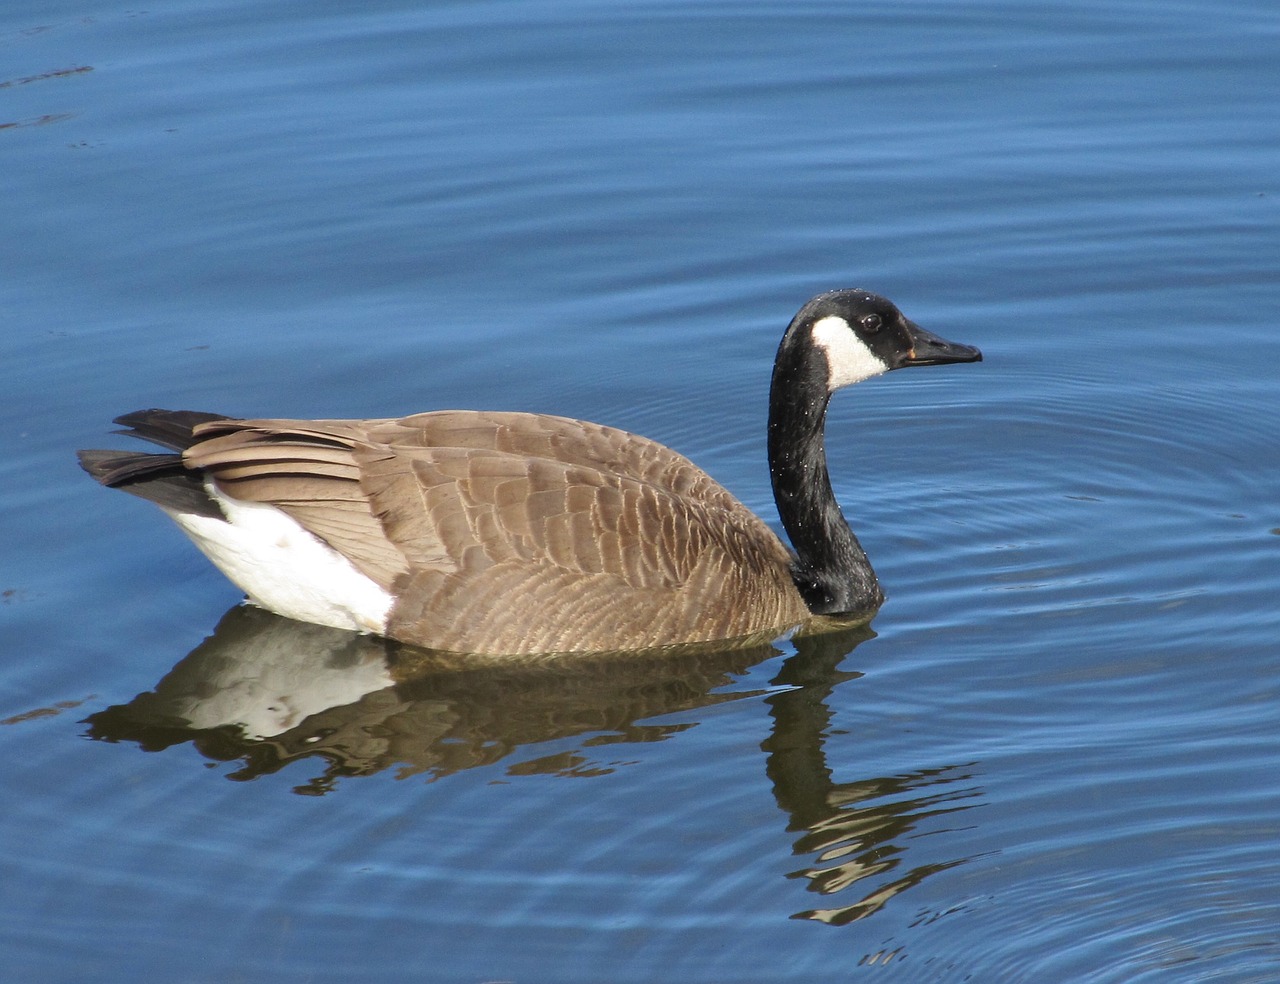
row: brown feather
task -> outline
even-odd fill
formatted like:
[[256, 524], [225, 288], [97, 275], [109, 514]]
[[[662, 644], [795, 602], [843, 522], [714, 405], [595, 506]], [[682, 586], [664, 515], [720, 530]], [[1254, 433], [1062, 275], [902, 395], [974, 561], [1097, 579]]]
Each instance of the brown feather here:
[[564, 418], [522, 413], [443, 411], [401, 418], [360, 421], [216, 420], [197, 425], [184, 464], [211, 476], [225, 495], [278, 506], [396, 596], [387, 634], [413, 644], [458, 651], [511, 653], [632, 648], [745, 636], [801, 623], [809, 613], [790, 579], [790, 553], [764, 523], [689, 460], [654, 442], [613, 428]]

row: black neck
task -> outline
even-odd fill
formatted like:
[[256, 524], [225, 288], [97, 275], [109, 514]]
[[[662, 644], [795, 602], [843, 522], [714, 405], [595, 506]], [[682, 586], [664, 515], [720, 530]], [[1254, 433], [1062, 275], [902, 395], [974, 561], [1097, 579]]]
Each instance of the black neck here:
[[775, 499], [781, 520], [797, 556], [791, 573], [802, 596], [815, 615], [872, 611], [884, 597], [864, 551], [845, 520], [832, 490], [826, 462], [823, 431], [830, 394], [827, 388], [828, 371], [824, 355], [813, 347], [804, 327], [793, 324], [783, 339], [774, 368], [770, 396], [768, 431], [768, 456]]

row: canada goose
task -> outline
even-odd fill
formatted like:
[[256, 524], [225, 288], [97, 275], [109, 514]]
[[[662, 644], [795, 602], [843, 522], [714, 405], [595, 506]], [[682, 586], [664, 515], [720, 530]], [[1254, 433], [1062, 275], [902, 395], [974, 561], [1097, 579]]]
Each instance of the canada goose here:
[[453, 410], [371, 420], [247, 420], [191, 411], [143, 410], [116, 418], [131, 434], [179, 453], [80, 451], [80, 463], [98, 482], [152, 500], [168, 513], [208, 557], [259, 606], [294, 619], [378, 634], [437, 650], [502, 654], [632, 649], [780, 633], [823, 615], [870, 616], [884, 599], [876, 576], [835, 500], [828, 474], [822, 431], [830, 395], [839, 388], [899, 367], [981, 361], [979, 349], [945, 341], [913, 324], [888, 300], [858, 288], [821, 293], [802, 306], [782, 338], [773, 370], [769, 407], [768, 452], [774, 496], [793, 551], [729, 492], [686, 458], [649, 439], [597, 424], [542, 414]]

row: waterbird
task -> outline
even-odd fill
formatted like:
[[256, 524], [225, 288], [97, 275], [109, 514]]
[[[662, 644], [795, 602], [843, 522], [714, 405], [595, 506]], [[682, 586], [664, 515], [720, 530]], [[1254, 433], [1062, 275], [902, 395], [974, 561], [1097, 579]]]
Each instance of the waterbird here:
[[338, 420], [244, 419], [197, 411], [142, 410], [115, 418], [127, 434], [170, 449], [168, 453], [80, 450], [80, 464], [99, 482], [149, 500], [162, 508], [253, 604], [292, 619], [381, 635], [414, 646], [468, 653], [523, 654], [646, 649], [679, 644], [778, 636], [832, 619], [869, 619], [885, 600], [880, 584], [831, 487], [823, 431], [829, 400], [837, 389], [900, 368], [981, 361], [978, 348], [941, 339], [906, 318], [890, 300], [862, 289], [839, 289], [815, 295], [793, 317], [777, 349], [769, 397], [767, 453], [774, 497], [790, 546], [734, 496], [686, 457], [650, 439], [596, 423], [537, 413], [444, 409], [395, 418]]

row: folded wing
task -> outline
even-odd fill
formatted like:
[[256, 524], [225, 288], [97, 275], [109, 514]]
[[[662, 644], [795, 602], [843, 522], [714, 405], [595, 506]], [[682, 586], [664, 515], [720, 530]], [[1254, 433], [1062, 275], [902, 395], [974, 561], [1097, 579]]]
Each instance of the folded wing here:
[[789, 578], [790, 555], [766, 525], [687, 459], [654, 442], [609, 427], [535, 414], [444, 411], [397, 419], [358, 421], [214, 420], [195, 426], [195, 442], [183, 455], [188, 468], [204, 470], [228, 496], [280, 507], [398, 598], [387, 631], [394, 637], [432, 647], [468, 651], [521, 652], [611, 648], [619, 638], [631, 645], [737, 637], [802, 621], [807, 614]]

